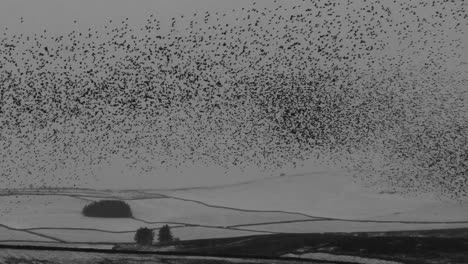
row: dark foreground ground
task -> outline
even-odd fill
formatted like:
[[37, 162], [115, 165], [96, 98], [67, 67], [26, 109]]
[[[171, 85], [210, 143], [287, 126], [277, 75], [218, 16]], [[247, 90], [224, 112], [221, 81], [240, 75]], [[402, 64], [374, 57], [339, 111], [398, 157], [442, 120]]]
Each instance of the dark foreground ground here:
[[[111, 249], [85, 249], [49, 248], [30, 246], [12, 246], [0, 245], [0, 263], [11, 264], [48, 264], [71, 263], [126, 264], [141, 263], [170, 264], [227, 264], [232, 263], [255, 264], [268, 264], [327, 263], [344, 264], [357, 263], [386, 264], [390, 263], [427, 264], [468, 264], [468, 229], [450, 229], [444, 230], [368, 233], [345, 233], [307, 234], [278, 234], [231, 238], [182, 241], [176, 243], [156, 244], [150, 247], [140, 248], [132, 244], [120, 244]], [[335, 256], [339, 255], [341, 260], [345, 256], [344, 261], [334, 261], [337, 259], [319, 260], [312, 260], [300, 259], [308, 254], [318, 254]]]
[[309, 253], [328, 253], [338, 255], [354, 256], [413, 264], [427, 264], [451, 263], [468, 264], [468, 229], [450, 229], [447, 230], [413, 231], [397, 232], [363, 233], [344, 234], [340, 233], [314, 234], [289, 234], [267, 235], [235, 238], [182, 241], [177, 244], [174, 249], [180, 252], [188, 252], [205, 254], [242, 255], [278, 257], [291, 254], [297, 256]]
[[113, 250], [96, 250], [96, 252], [81, 250], [54, 249], [37, 248], [33, 249], [0, 246], [0, 263], [5, 264], [62, 264], [66, 263], [75, 264], [152, 264], [229, 264], [233, 263], [252, 264], [299, 264], [303, 263], [328, 264], [334, 263], [339, 264], [350, 264], [352, 263], [340, 262], [316, 261], [287, 259], [282, 260], [263, 258], [239, 258], [199, 256], [173, 253], [158, 254], [154, 252], [150, 253], [146, 252], [137, 253], [108, 252]]

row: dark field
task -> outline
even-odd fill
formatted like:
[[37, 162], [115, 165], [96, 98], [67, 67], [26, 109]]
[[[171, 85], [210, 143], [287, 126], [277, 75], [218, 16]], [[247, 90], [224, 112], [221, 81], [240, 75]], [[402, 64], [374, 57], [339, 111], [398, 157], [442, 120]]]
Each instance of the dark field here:
[[[151, 248], [146, 247], [142, 252], [133, 244], [119, 244], [112, 250], [98, 250], [68, 249], [0, 246], [0, 263], [13, 264], [41, 264], [76, 263], [124, 264], [131, 263], [197, 264], [258, 263], [284, 264], [289, 263], [353, 263], [392, 264], [397, 263], [420, 264], [440, 264], [444, 263], [459, 264], [468, 264], [468, 239], [466, 235], [467, 229], [455, 229], [451, 230], [441, 230], [374, 233], [363, 233], [293, 234], [263, 235], [245, 237], [183, 241], [174, 243], [156, 244]], [[309, 254], [310, 259], [316, 254], [343, 257], [350, 260], [342, 261], [300, 259], [301, 255], [304, 259]], [[171, 247], [171, 251], [163, 251], [166, 247]], [[353, 258], [360, 261], [352, 262]]]
[[441, 230], [398, 232], [368, 233], [340, 234], [289, 234], [267, 235], [236, 238], [181, 241], [177, 246], [177, 251], [211, 255], [241, 255], [279, 257], [288, 254], [298, 255], [321, 252], [334, 254], [386, 260], [404, 263], [468, 263], [468, 242], [467, 229], [454, 229], [452, 230]]

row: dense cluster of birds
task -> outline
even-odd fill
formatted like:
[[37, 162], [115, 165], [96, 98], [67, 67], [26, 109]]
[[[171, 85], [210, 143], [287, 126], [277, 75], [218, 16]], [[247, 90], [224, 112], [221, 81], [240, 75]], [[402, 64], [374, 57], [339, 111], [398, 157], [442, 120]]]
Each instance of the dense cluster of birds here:
[[328, 1], [302, 1], [276, 2], [262, 9], [254, 4], [241, 9], [180, 15], [165, 23], [152, 14], [140, 28], [133, 26], [125, 19], [85, 30], [76, 30], [60, 35], [44, 32], [32, 34], [16, 34], [6, 29], [0, 32], [0, 165], [1, 187], [54, 186], [79, 186], [93, 182], [95, 173], [102, 165], [116, 157], [124, 158], [134, 174], [153, 174], [169, 168], [181, 168], [188, 162], [222, 166], [228, 172], [233, 168], [259, 167], [267, 173], [322, 153], [330, 154], [336, 163], [355, 172], [356, 179], [371, 188], [389, 189], [408, 194], [434, 192], [442, 197], [459, 198], [468, 195], [467, 80], [461, 59], [463, 29], [466, 25], [466, 15], [458, 1]]

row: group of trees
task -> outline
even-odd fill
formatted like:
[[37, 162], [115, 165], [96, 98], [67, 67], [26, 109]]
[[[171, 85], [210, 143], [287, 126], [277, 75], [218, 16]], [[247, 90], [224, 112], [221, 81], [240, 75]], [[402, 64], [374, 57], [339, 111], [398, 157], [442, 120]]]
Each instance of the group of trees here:
[[[95, 201], [85, 206], [82, 211], [82, 215], [89, 217], [97, 217], [120, 218], [132, 218], [133, 216], [132, 211], [130, 207], [125, 201], [117, 200], [103, 200], [99, 201]], [[152, 245], [155, 235], [153, 229], [142, 227], [136, 231], [134, 238], [135, 242], [140, 245]], [[165, 225], [159, 229], [158, 238], [159, 243], [165, 243], [175, 241], [179, 239], [174, 238], [168, 225]]]
[[[154, 232], [151, 228], [142, 227], [137, 230], [137, 231], [134, 237], [135, 242], [140, 245], [146, 246], [147, 245], [152, 245], [154, 238]], [[163, 227], [159, 229], [158, 236], [158, 240], [160, 243], [164, 243], [171, 242], [176, 240], [178, 240], [174, 238], [168, 225], [164, 225]]]
[[99, 201], [95, 201], [85, 206], [82, 211], [82, 215], [89, 217], [98, 217], [119, 218], [129, 218], [133, 217], [132, 211], [129, 205], [125, 201], [115, 200], [103, 200]]

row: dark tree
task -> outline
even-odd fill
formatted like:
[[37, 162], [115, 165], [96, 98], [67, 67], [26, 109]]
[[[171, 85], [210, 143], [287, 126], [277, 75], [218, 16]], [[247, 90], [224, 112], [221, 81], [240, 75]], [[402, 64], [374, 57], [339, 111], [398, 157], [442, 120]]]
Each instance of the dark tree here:
[[84, 216], [93, 217], [98, 217], [121, 218], [127, 218], [132, 217], [132, 212], [130, 206], [126, 202], [118, 200], [103, 200], [97, 201], [91, 203], [87, 205], [83, 208], [82, 213]]
[[174, 239], [171, 232], [170, 228], [168, 225], [164, 225], [163, 227], [159, 229], [158, 238], [159, 242], [163, 242], [161, 243], [168, 242], [172, 242]]
[[150, 245], [152, 245], [154, 238], [154, 231], [151, 229], [144, 227], [146, 228], [140, 227], [136, 232], [134, 238], [135, 242], [139, 245], [145, 246]]

